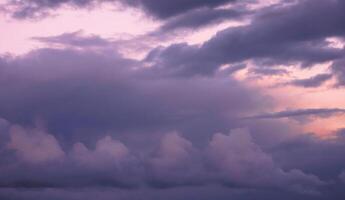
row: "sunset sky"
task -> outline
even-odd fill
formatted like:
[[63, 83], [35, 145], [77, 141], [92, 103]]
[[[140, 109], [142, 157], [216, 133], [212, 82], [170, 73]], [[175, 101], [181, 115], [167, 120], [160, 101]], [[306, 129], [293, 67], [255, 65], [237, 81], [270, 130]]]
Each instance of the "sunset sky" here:
[[254, 200], [345, 200], [345, 0], [340, 0], [0, 0], [0, 200]]

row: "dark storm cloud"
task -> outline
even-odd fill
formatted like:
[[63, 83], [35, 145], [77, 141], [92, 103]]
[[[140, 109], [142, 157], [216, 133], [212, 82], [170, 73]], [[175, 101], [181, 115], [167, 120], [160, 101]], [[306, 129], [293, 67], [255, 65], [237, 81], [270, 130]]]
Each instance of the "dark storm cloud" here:
[[345, 35], [345, 14], [344, 16], [345, 4], [343, 1], [328, 1], [318, 0], [316, 1], [302, 1], [296, 4], [278, 7], [270, 7], [263, 10], [255, 16], [252, 23], [246, 26], [232, 27], [219, 32], [212, 38], [200, 46], [190, 46], [186, 44], [174, 44], [168, 47], [155, 49], [149, 54], [148, 59], [156, 68], [167, 68], [172, 74], [185, 76], [196, 75], [209, 75], [214, 73], [217, 68], [226, 63], [240, 62], [246, 60], [253, 60], [263, 62], [270, 65], [281, 64], [285, 65], [294, 64], [300, 64], [304, 67], [341, 58], [344, 54], [342, 49], [330, 48], [325, 40], [328, 37]]
[[319, 74], [315, 76], [309, 78], [303, 79], [298, 79], [291, 82], [290, 84], [301, 87], [308, 87], [306, 88], [314, 87], [318, 87], [322, 85], [325, 82], [331, 79], [334, 76], [331, 74], [324, 73], [326, 74]]
[[292, 110], [288, 110], [274, 113], [270, 113], [255, 115], [256, 116], [247, 117], [247, 119], [267, 119], [286, 118], [290, 117], [309, 116], [319, 116], [321, 117], [327, 115], [325, 116], [336, 114], [343, 114], [345, 113], [345, 109], [335, 108], [333, 109], [322, 108], [318, 109], [308, 109]]

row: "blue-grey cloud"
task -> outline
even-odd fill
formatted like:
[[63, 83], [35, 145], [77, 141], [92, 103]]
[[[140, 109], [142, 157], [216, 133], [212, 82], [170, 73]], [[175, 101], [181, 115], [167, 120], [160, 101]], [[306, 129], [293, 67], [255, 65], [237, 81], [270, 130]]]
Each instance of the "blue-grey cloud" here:
[[174, 30], [179, 29], [196, 29], [210, 24], [214, 24], [219, 23], [226, 20], [239, 20], [249, 13], [248, 11], [237, 9], [217, 9], [203, 8], [201, 9], [193, 10], [176, 16], [171, 18], [164, 23], [161, 27], [161, 31], [165, 32]]
[[[251, 23], [237, 27], [228, 27], [201, 45], [176, 44], [155, 48], [141, 61], [126, 58], [114, 51], [118, 43], [96, 36], [83, 36], [78, 32], [64, 34], [51, 37], [39, 37], [33, 38], [45, 43], [61, 45], [68, 48], [54, 49], [39, 49], [17, 57], [0, 57], [0, 199], [18, 200], [45, 199], [111, 199], [115, 197], [121, 199], [233, 199], [237, 200], [254, 199], [296, 199], [311, 200], [344, 199], [343, 184], [345, 142], [344, 129], [334, 135], [337, 139], [324, 139], [300, 132], [283, 120], [257, 120], [264, 119], [327, 117], [345, 113], [345, 108], [326, 108], [287, 110], [273, 113], [262, 113], [244, 118], [247, 114], [270, 109], [274, 103], [258, 91], [228, 76], [217, 76], [219, 72], [230, 74], [247, 67], [244, 63], [251, 61], [256, 66], [249, 68], [249, 72], [258, 75], [273, 75], [289, 73], [285, 68], [275, 66], [294, 64], [306, 67], [318, 63], [333, 61], [332, 74], [337, 78], [339, 86], [345, 85], [343, 61], [344, 49], [330, 47], [326, 39], [333, 36], [344, 37], [345, 2], [338, 0], [300, 0], [288, 5], [275, 5], [250, 13]], [[228, 0], [165, 1], [151, 0], [120, 1], [124, 5], [142, 9], [148, 14], [164, 22], [160, 30], [176, 30], [182, 27], [191, 29], [246, 15], [246, 11], [218, 7], [236, 1]], [[100, 3], [93, 0], [30, 0], [26, 1], [9, 1], [13, 7], [14, 18], [38, 17], [66, 4], [80, 9]], [[305, 87], [316, 87], [331, 78], [331, 74], [322, 74], [309, 79], [295, 80], [293, 84]], [[220, 66], [231, 66], [221, 72]], [[110, 50], [106, 48], [110, 45], [116, 45]]]
[[[90, 133], [107, 131], [120, 132], [174, 130], [205, 134], [225, 130], [235, 125], [231, 120], [241, 113], [259, 107], [265, 98], [259, 94], [253, 95], [253, 91], [229, 77], [219, 78], [203, 78], [185, 79], [165, 78], [159, 74], [155, 74], [148, 68], [142, 68], [142, 63], [134, 60], [126, 59], [115, 53], [104, 52], [82, 51], [70, 49], [41, 49], [15, 59], [7, 59], [1, 67], [0, 83], [1, 99], [0, 113], [2, 117], [12, 122], [29, 125], [34, 123], [36, 118], [42, 118], [46, 123], [48, 129], [58, 133], [61, 138], [70, 139], [89, 135], [89, 140], [99, 137]], [[74, 135], [70, 132], [80, 132]]]
[[[200, 46], [192, 46], [185, 44], [174, 44], [165, 48], [158, 48], [152, 51], [148, 56], [147, 60], [155, 67], [159, 70], [163, 68], [165, 73], [169, 72], [173, 75], [183, 76], [204, 75], [212, 75], [222, 64], [241, 62], [247, 60], [251, 60], [263, 62], [270, 65], [282, 65], [299, 64], [304, 67], [319, 63], [336, 60], [344, 56], [343, 50], [329, 47], [325, 39], [332, 36], [340, 36], [345, 33], [344, 22], [344, 11], [345, 7], [343, 1], [338, 1], [326, 2], [321, 0], [316, 3], [313, 1], [302, 1], [293, 5], [269, 8], [265, 9], [257, 14], [253, 19], [252, 23], [246, 26], [232, 27], [219, 32], [212, 38], [204, 43]], [[328, 13], [323, 17], [318, 13]]]
[[7, 6], [14, 7], [14, 10], [9, 10], [13, 12], [13, 17], [18, 18], [33, 18], [41, 17], [47, 14], [54, 9], [58, 8], [64, 5], [68, 5], [79, 8], [87, 7], [91, 7], [101, 3], [107, 2], [114, 3], [120, 3], [126, 6], [141, 8], [150, 15], [160, 19], [165, 19], [194, 9], [203, 8], [214, 8], [218, 6], [228, 3], [237, 1], [235, 0], [197, 0], [183, 1], [165, 2], [157, 0], [131, 0], [127, 1], [119, 0], [57, 0], [33, 0], [21, 1], [7, 0]]
[[337, 86], [344, 86], [345, 84], [345, 59], [341, 59], [336, 61], [332, 64], [332, 72], [334, 73], [337, 78]]
[[99, 36], [95, 35], [84, 36], [82, 35], [82, 31], [75, 31], [77, 32], [65, 33], [64, 33], [60, 35], [45, 37], [33, 37], [32, 40], [35, 40], [44, 43], [50, 44], [54, 44], [68, 46], [83, 47], [81, 48], [92, 47], [100, 47], [104, 48], [111, 45], [113, 43], [112, 42]]
[[260, 114], [248, 117], [245, 118], [248, 119], [269, 119], [286, 118], [290, 117], [309, 116], [320, 116], [338, 114], [343, 114], [345, 113], [345, 109], [335, 108], [330, 108], [332, 109], [326, 108], [320, 108], [316, 109], [308, 109], [288, 110], [279, 112], [269, 113]]
[[291, 81], [290, 84], [295, 86], [311, 88], [309, 87], [318, 87], [322, 85], [325, 82], [331, 79], [334, 76], [331, 74], [326, 73], [324, 74], [319, 74], [315, 76], [309, 78], [303, 79], [299, 79]]

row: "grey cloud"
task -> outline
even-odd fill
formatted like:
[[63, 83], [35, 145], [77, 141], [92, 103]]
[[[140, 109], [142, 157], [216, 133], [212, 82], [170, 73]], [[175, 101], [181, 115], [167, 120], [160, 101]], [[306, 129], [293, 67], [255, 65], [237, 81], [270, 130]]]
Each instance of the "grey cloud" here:
[[18, 157], [26, 161], [35, 163], [40, 162], [48, 162], [52, 160], [56, 160], [61, 159], [64, 155], [64, 153], [60, 146], [58, 142], [53, 136], [46, 134], [41, 130], [26, 130], [19, 126], [12, 126], [9, 131], [10, 139], [10, 143], [7, 144], [7, 148], [11, 149], [16, 151]]
[[271, 113], [260, 114], [248, 117], [245, 118], [248, 119], [269, 119], [286, 118], [290, 117], [309, 116], [319, 116], [321, 117], [327, 115], [325, 116], [336, 114], [343, 114], [345, 113], [345, 109], [335, 108], [319, 108], [317, 109], [306, 109], [292, 110], [288, 110], [279, 112]]
[[[64, 159], [36, 162], [29, 162], [20, 156], [14, 161], [2, 163], [0, 167], [2, 170], [0, 196], [7, 199], [40, 199], [53, 198], [76, 199], [80, 198], [89, 199], [94, 195], [106, 199], [114, 194], [109, 191], [115, 191], [124, 199], [136, 199], [131, 194], [139, 194], [143, 197], [159, 195], [166, 196], [172, 199], [183, 199], [187, 196], [198, 197], [205, 200], [214, 198], [227, 199], [231, 196], [235, 199], [250, 199], [254, 196], [266, 199], [275, 199], [283, 194], [286, 199], [332, 199], [342, 198], [344, 195], [333, 180], [337, 180], [345, 165], [342, 155], [345, 148], [345, 140], [340, 132], [337, 140], [326, 140], [306, 135], [295, 135], [275, 142], [274, 146], [262, 146], [257, 139], [270, 138], [275, 130], [280, 134], [291, 134], [282, 132], [282, 127], [272, 130], [272, 126], [268, 125], [267, 129], [272, 131], [258, 137], [260, 130], [253, 126], [254, 132], [249, 133], [244, 130], [236, 130], [226, 134], [217, 133], [211, 136], [207, 145], [201, 148], [194, 146], [194, 142], [186, 139], [177, 133], [167, 133], [156, 143], [152, 153], [140, 153], [123, 143], [108, 136], [99, 139], [94, 147], [89, 147], [78, 141], [72, 149], [66, 149]], [[185, 191], [180, 198], [174, 191]], [[30, 138], [24, 141], [31, 143]], [[32, 134], [29, 130], [24, 134]], [[47, 132], [43, 134], [54, 136]]]
[[[269, 65], [253, 71], [258, 74], [277, 74], [286, 72], [274, 70], [276, 64], [301, 63], [302, 67], [325, 61], [334, 61], [332, 71], [338, 79], [338, 86], [343, 85], [344, 70], [342, 57], [345, 50], [328, 47], [325, 38], [344, 35], [344, 1], [302, 0], [291, 6], [266, 8], [255, 15], [251, 24], [222, 31], [202, 45], [175, 44], [154, 49], [144, 61], [154, 67], [144, 69], [142, 62], [124, 58], [116, 52], [96, 51], [86, 48], [91, 46], [104, 47], [108, 42], [96, 36], [81, 38], [77, 32], [49, 38], [35, 38], [45, 42], [85, 48], [82, 52], [71, 49], [41, 49], [18, 57], [0, 58], [0, 114], [4, 119], [0, 119], [0, 199], [98, 199], [118, 199], [237, 199], [298, 199], [309, 200], [344, 199], [343, 184], [338, 183], [343, 179], [345, 142], [344, 131], [340, 130], [336, 139], [324, 139], [301, 133], [279, 120], [243, 120], [240, 116], [266, 109], [272, 105], [258, 92], [245, 86], [229, 77], [209, 76], [226, 63], [230, 65], [228, 74], [247, 66], [237, 64], [247, 60]], [[131, 1], [129, 5], [141, 7], [158, 18], [172, 21], [199, 10], [215, 11], [216, 7], [228, 1], [183, 1], [167, 3], [162, 1]], [[266, 119], [308, 117], [325, 117], [345, 112], [342, 108], [320, 108], [316, 109], [287, 110], [280, 112], [254, 115], [246, 119]], [[88, 6], [90, 1], [32, 1], [22, 8], [27, 7], [26, 17], [71, 2], [75, 6]], [[318, 85], [325, 77], [314, 77], [307, 80], [299, 80], [302, 85]], [[222, 135], [233, 128], [246, 126], [250, 129], [252, 133], [234, 132]], [[221, 19], [212, 15], [206, 21], [187, 23], [190, 27]], [[37, 118], [44, 121], [46, 129], [42, 130], [34, 127]]]
[[297, 86], [304, 87], [308, 87], [306, 88], [313, 87], [318, 87], [322, 85], [325, 82], [331, 79], [334, 76], [331, 74], [327, 74], [328, 73], [324, 74], [319, 74], [315, 76], [309, 78], [303, 79], [298, 79], [291, 82], [290, 84]]
[[343, 182], [345, 183], [345, 171], [344, 171], [342, 172], [341, 172], [340, 176], [339, 174], [339, 179]]
[[[300, 169], [307, 173], [313, 173], [317, 172], [318, 176], [323, 180], [337, 180], [339, 175], [343, 171], [345, 164], [345, 160], [341, 156], [343, 153], [344, 147], [344, 132], [340, 130], [334, 139], [320, 139], [314, 135], [302, 135], [289, 138], [291, 139], [286, 139], [279, 144], [271, 148], [266, 149], [266, 151], [270, 152], [275, 161], [279, 164], [282, 168], [287, 169], [295, 168]], [[333, 184], [337, 185], [337, 181]], [[300, 162], [296, 162], [297, 159]]]
[[[211, 75], [223, 64], [239, 62], [247, 60], [261, 61], [271, 65], [282, 64], [282, 65], [299, 64], [303, 67], [337, 59], [343, 57], [343, 50], [329, 47], [325, 39], [332, 36], [339, 36], [345, 34], [344, 23], [344, 3], [341, 1], [326, 2], [321, 0], [316, 3], [315, 1], [302, 1], [293, 5], [278, 7], [272, 7], [265, 9], [255, 16], [252, 23], [246, 26], [232, 27], [219, 32], [212, 38], [200, 46], [190, 46], [186, 44], [174, 44], [165, 48], [158, 48], [154, 50], [149, 54], [148, 59], [158, 69], [170, 70], [172, 75], [182, 76], [205, 75]], [[333, 13], [320, 16], [320, 13]]]
[[251, 68], [250, 69], [250, 73], [257, 75], [284, 75], [289, 74], [289, 71], [285, 69], [276, 68], [272, 67], [265, 67], [257, 66], [259, 67]]
[[247, 13], [246, 11], [242, 11], [239, 9], [216, 9], [204, 8], [190, 11], [176, 16], [171, 18], [164, 23], [161, 28], [162, 32], [172, 31], [178, 29], [194, 29], [202, 27], [206, 25], [213, 24], [221, 22], [225, 20], [239, 20], [244, 17]]
[[46, 121], [47, 128], [58, 134], [60, 139], [65, 139], [70, 142], [85, 135], [89, 135], [89, 140], [95, 139], [99, 136], [90, 133], [95, 132], [111, 131], [115, 133], [120, 132], [147, 132], [163, 130], [176, 130], [204, 134], [203, 138], [211, 132], [225, 130], [237, 123], [231, 120], [241, 113], [262, 105], [258, 99], [263, 98], [260, 94], [252, 95], [252, 91], [229, 77], [219, 78], [205, 78], [183, 79], [165, 78], [159, 74], [151, 73], [150, 69], [142, 68], [142, 64], [136, 61], [123, 58], [116, 53], [102, 52], [48, 49], [41, 49], [18, 58], [9, 59], [1, 69], [0, 81], [2, 86], [0, 90], [2, 94], [0, 110], [2, 117], [14, 123], [32, 125], [36, 117]]
[[[313, 190], [317, 191], [317, 187], [326, 184], [315, 176], [305, 174], [299, 170], [293, 170], [286, 172], [277, 166], [268, 154], [264, 153], [258, 145], [253, 142], [249, 133], [241, 131], [233, 132], [229, 135], [215, 134], [210, 141], [206, 151], [196, 149], [191, 142], [175, 133], [169, 133], [162, 138], [159, 146], [153, 154], [142, 155], [140, 158], [124, 144], [107, 136], [97, 141], [93, 151], [88, 148], [81, 143], [76, 143], [71, 151], [67, 151], [62, 154], [60, 149], [57, 157], [57, 149], [59, 145], [53, 135], [38, 129], [32, 130], [26, 130], [17, 125], [15, 127], [16, 138], [12, 137], [9, 142], [10, 146], [19, 141], [21, 146], [9, 147], [9, 151], [17, 152], [17, 161], [11, 165], [1, 165], [2, 171], [0, 184], [1, 188], [75, 188], [91, 186], [135, 188], [147, 185], [155, 188], [168, 187], [180, 187], [184, 185], [207, 185], [214, 183], [230, 187], [279, 188], [283, 190], [291, 190], [295, 192], [303, 192]], [[28, 154], [23, 158], [23, 149]], [[201, 158], [203, 162], [194, 162]], [[9, 134], [13, 135], [13, 130]]]
[[235, 2], [237, 0], [195, 0], [185, 1], [181, 0], [175, 1], [170, 1], [150, 0], [132, 0], [128, 1], [121, 1], [125, 4], [133, 6], [137, 6], [142, 7], [150, 14], [157, 17], [157, 18], [164, 19], [195, 9], [202, 8], [215, 8], [215, 7], [223, 5], [227, 3]]
[[160, 19], [165, 19], [186, 12], [190, 10], [201, 8], [212, 8], [228, 3], [236, 1], [234, 0], [212, 0], [214, 1], [206, 0], [176, 1], [171, 2], [155, 0], [131, 0], [127, 1], [121, 0], [102, 0], [98, 1], [94, 0], [37, 0], [19, 1], [9, 0], [7, 4], [16, 8], [12, 11], [15, 18], [30, 18], [41, 17], [49, 13], [53, 9], [59, 8], [63, 5], [69, 5], [80, 8], [85, 7], [91, 7], [96, 4], [102, 3], [103, 2], [120, 3], [127, 6], [131, 6], [141, 8], [145, 10], [148, 14]]
[[[210, 142], [210, 145], [208, 151], [210, 158], [216, 164], [215, 171], [218, 171], [226, 184], [233, 185], [247, 185], [255, 187], [268, 187], [290, 189], [294, 190], [294, 187], [298, 188], [301, 187], [299, 192], [304, 192], [304, 184], [309, 185], [310, 183], [318, 185], [325, 184], [314, 176], [307, 175], [299, 170], [293, 170], [286, 172], [275, 165], [271, 157], [263, 151], [258, 145], [254, 143], [250, 134], [244, 130], [235, 130], [228, 136], [221, 134], [215, 134]], [[301, 186], [294, 185], [296, 184], [302, 184]]]
[[75, 31], [77, 32], [65, 33], [59, 35], [47, 37], [33, 37], [32, 39], [40, 42], [50, 44], [54, 44], [79, 47], [85, 48], [88, 47], [101, 47], [103, 48], [108, 46], [112, 44], [111, 40], [105, 39], [96, 35], [84, 36], [83, 35], [82, 31]]
[[43, 18], [50, 14], [53, 10], [63, 6], [63, 5], [67, 5], [78, 8], [93, 7], [99, 4], [106, 3], [104, 2], [115, 4], [143, 9], [149, 16], [152, 16], [159, 20], [165, 21], [159, 32], [153, 34], [161, 34], [162, 32], [166, 32], [177, 29], [185, 28], [192, 29], [223, 21], [229, 19], [240, 19], [249, 12], [244, 8], [247, 3], [256, 2], [252, 0], [245, 1], [231, 9], [225, 9], [221, 8], [219, 9], [216, 7], [231, 3], [237, 3], [237, 0], [218, 0], [214, 1], [204, 0], [175, 1], [171, 2], [152, 0], [132, 0], [128, 1], [120, 0], [103, 0], [99, 1], [93, 0], [52, 0], [44, 1], [40, 0], [14, 1], [8, 0], [3, 6], [3, 10], [12, 13], [14, 18], [21, 19], [33, 18], [38, 19]]
[[98, 1], [94, 0], [27, 0], [23, 1], [7, 0], [7, 2], [3, 5], [7, 10], [10, 9], [6, 7], [13, 7], [8, 11], [13, 13], [12, 14], [15, 19], [16, 18], [20, 19], [31, 18], [40, 18], [49, 15], [52, 9], [56, 9], [63, 5], [67, 5], [66, 4], [70, 5], [74, 7], [84, 7], [93, 6], [91, 5], [97, 2], [98, 3], [108, 1], [110, 0], [106, 0], [104, 1], [102, 0]]
[[341, 59], [336, 61], [335, 61], [332, 66], [332, 71], [335, 76], [336, 76], [337, 80], [337, 86], [344, 86], [345, 84], [345, 59]]

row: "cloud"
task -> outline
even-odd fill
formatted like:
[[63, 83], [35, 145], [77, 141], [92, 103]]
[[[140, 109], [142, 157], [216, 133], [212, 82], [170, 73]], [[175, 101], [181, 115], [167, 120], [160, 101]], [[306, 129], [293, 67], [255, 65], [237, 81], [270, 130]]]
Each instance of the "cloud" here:
[[267, 119], [286, 118], [290, 117], [309, 116], [317, 116], [321, 117], [327, 115], [325, 116], [336, 114], [341, 114], [345, 113], [345, 109], [335, 108], [331, 109], [325, 108], [320, 108], [318, 109], [306, 109], [292, 110], [288, 110], [279, 112], [262, 114], [256, 115], [249, 117], [246, 118], [249, 119]]
[[[5, 188], [75, 188], [91, 186], [129, 188], [147, 186], [157, 188], [205, 185], [215, 183], [229, 187], [252, 187], [257, 188], [266, 187], [270, 188], [291, 189], [297, 192], [305, 192], [302, 190], [313, 190], [324, 183], [315, 176], [305, 174], [299, 170], [293, 170], [286, 172], [277, 166], [269, 155], [263, 152], [260, 147], [252, 141], [250, 134], [244, 131], [233, 131], [229, 135], [217, 134], [213, 135], [206, 150], [197, 149], [191, 142], [176, 133], [169, 133], [163, 136], [155, 151], [148, 154], [144, 154], [140, 157], [121, 142], [113, 139], [109, 136], [105, 136], [97, 141], [92, 151], [80, 142], [75, 143], [70, 151], [63, 151], [54, 136], [48, 133], [36, 132], [32, 135], [26, 135], [29, 129], [17, 126], [10, 130], [11, 139], [8, 145], [18, 153], [17, 161], [10, 165], [2, 164], [5, 173], [1, 175], [0, 187]], [[14, 133], [19, 134], [12, 138]]]
[[13, 17], [21, 19], [26, 18], [35, 18], [44, 16], [48, 14], [52, 10], [60, 7], [64, 5], [68, 5], [79, 8], [91, 7], [104, 2], [116, 3], [120, 3], [126, 6], [136, 7], [142, 9], [149, 14], [159, 19], [165, 19], [192, 10], [200, 8], [212, 8], [236, 1], [234, 0], [216, 0], [212, 1], [208, 0], [176, 1], [169, 3], [156, 0], [132, 0], [128, 1], [118, 0], [103, 0], [99, 1], [93, 0], [48, 0], [44, 1], [40, 0], [14, 1], [9, 0], [7, 3], [7, 7], [11, 7], [11, 11], [13, 12]]
[[3, 5], [4, 9], [10, 12], [12, 12], [12, 16], [15, 18], [21, 19], [30, 18], [41, 18], [46, 16], [49, 15], [52, 10], [60, 7], [63, 5], [68, 5], [79, 8], [93, 6], [93, 4], [103, 2], [109, 1], [111, 2], [112, 0], [103, 0], [99, 1], [91, 0], [38, 0], [16, 1], [12, 0], [7, 0], [7, 2]]
[[345, 71], [345, 59], [342, 59], [335, 61], [332, 66], [332, 69], [333, 75], [334, 73], [337, 79], [337, 86], [344, 86], [345, 84], [345, 77], [344, 79]]
[[217, 9], [203, 8], [201, 9], [193, 10], [176, 16], [169, 19], [162, 25], [160, 29], [164, 32], [171, 31], [179, 29], [195, 29], [200, 28], [207, 25], [219, 23], [226, 20], [239, 20], [243, 18], [249, 12], [244, 10], [236, 9]]
[[18, 157], [26, 162], [35, 163], [54, 161], [63, 159], [65, 155], [55, 137], [51, 135], [46, 133], [42, 130], [38, 129], [26, 130], [21, 127], [17, 125], [15, 125], [10, 128], [9, 132], [10, 136], [10, 142], [7, 147], [10, 149], [15, 151]]
[[100, 51], [64, 49], [40, 49], [23, 56], [10, 59], [1, 68], [0, 80], [2, 93], [0, 100], [2, 117], [13, 123], [32, 125], [36, 116], [45, 120], [48, 131], [57, 133], [71, 144], [72, 135], [76, 139], [88, 134], [90, 142], [100, 137], [91, 133], [110, 131], [114, 133], [142, 132], [169, 131], [173, 130], [191, 132], [200, 132], [206, 135], [214, 131], [221, 131], [229, 128], [236, 122], [229, 122], [230, 119], [234, 118], [241, 113], [257, 107], [260, 103], [260, 94], [253, 95], [251, 89], [228, 77], [220, 78], [196, 78], [192, 79], [164, 78], [158, 74], [152, 73], [150, 69], [143, 68], [140, 62], [134, 60], [126, 59], [115, 53], [107, 51]]
[[[253, 16], [252, 22], [248, 25], [228, 28], [219, 32], [209, 40], [199, 46], [192, 46], [184, 43], [176, 44], [163, 48], [160, 47], [155, 49], [148, 55], [147, 60], [158, 72], [161, 69], [175, 76], [180, 76], [213, 75], [216, 70], [224, 64], [241, 62], [249, 60], [268, 65], [300, 65], [304, 67], [328, 61], [332, 61], [343, 57], [343, 50], [331, 47], [325, 41], [327, 37], [344, 35], [345, 31], [342, 25], [344, 17], [343, 15], [345, 7], [343, 1], [333, 1], [327, 3], [321, 0], [316, 3], [313, 1], [304, 1], [287, 6], [275, 6], [264, 9]], [[325, 13], [325, 17], [321, 17], [320, 13]]]
[[[336, 180], [345, 163], [341, 156], [345, 149], [344, 140], [340, 132], [337, 141], [330, 141], [305, 135], [297, 135], [280, 140], [275, 140], [273, 146], [266, 146], [257, 139], [266, 140], [272, 136], [273, 132], [266, 132], [266, 136], [262, 135], [257, 127], [252, 127], [255, 131], [251, 133], [243, 129], [232, 130], [229, 134], [216, 133], [211, 135], [207, 144], [200, 146], [193, 140], [188, 140], [180, 133], [174, 132], [162, 134], [159, 140], [153, 138], [155, 142], [153, 149], [147, 152], [141, 148], [131, 148], [125, 143], [110, 136], [104, 136], [99, 139], [90, 147], [82, 142], [75, 142], [72, 148], [64, 147], [63, 160], [60, 156], [52, 157], [48, 160], [41, 159], [36, 162], [29, 161], [20, 156], [13, 157], [11, 148], [1, 152], [0, 167], [2, 172], [0, 176], [0, 194], [6, 197], [13, 196], [12, 190], [16, 190], [16, 198], [21, 199], [21, 195], [29, 194], [32, 188], [39, 192], [35, 196], [39, 195], [55, 196], [66, 195], [67, 199], [72, 198], [71, 191], [92, 190], [97, 193], [95, 188], [103, 188], [103, 192], [109, 189], [118, 191], [126, 197], [130, 193], [137, 193], [148, 188], [153, 191], [167, 195], [168, 191], [186, 189], [190, 192], [199, 188], [210, 192], [215, 187], [225, 199], [232, 195], [222, 191], [224, 186], [228, 190], [240, 189], [255, 191], [254, 194], [245, 192], [233, 198], [238, 199], [268, 191], [272, 194], [261, 194], [267, 197], [274, 196], [275, 191], [300, 198], [311, 199], [318, 197], [322, 199], [342, 195], [338, 193], [329, 194], [331, 188], [335, 186], [330, 180]], [[64, 145], [51, 134], [45, 132], [40, 138], [44, 138], [45, 144], [52, 144], [48, 147], [52, 149], [59, 146], [60, 151]], [[27, 134], [36, 129], [26, 128], [15, 125]], [[272, 126], [268, 126], [266, 130], [279, 131], [282, 127], [272, 130]], [[215, 193], [208, 192], [207, 198], [214, 197]], [[6, 162], [2, 162], [9, 156], [13, 158]], [[89, 199], [90, 195], [77, 195]], [[31, 139], [25, 137], [26, 143], [30, 143]], [[58, 193], [46, 193], [48, 189]], [[12, 135], [11, 131], [2, 134]], [[312, 159], [310, 152], [315, 153]], [[301, 162], [294, 162], [297, 158]], [[170, 188], [165, 191], [161, 188]], [[291, 134], [281, 132], [278, 134]], [[31, 151], [30, 156], [36, 151]], [[37, 141], [37, 136], [33, 140]], [[13, 142], [8, 140], [8, 144]], [[105, 193], [102, 197], [106, 198]], [[42, 139], [38, 140], [42, 143]]]
[[[6, 0], [4, 4], [0, 5], [3, 11], [9, 13], [16, 19], [42, 19], [52, 14], [56, 9], [67, 6], [79, 9], [88, 8], [93, 8], [106, 3], [107, 6], [113, 5], [126, 8], [128, 7], [132, 7], [143, 10], [149, 17], [153, 17], [158, 20], [163, 21], [160, 31], [154, 33], [154, 35], [158, 35], [179, 29], [193, 29], [198, 28], [212, 24], [219, 23], [226, 20], [239, 20], [249, 13], [246, 8], [246, 5], [255, 2], [255, 0], [247, 0], [242, 2], [235, 0], [219, 0], [211, 1], [207, 0], [177, 1], [169, 3], [153, 0], [131, 0], [129, 1], [119, 0], [48, 0], [44, 1], [40, 0], [16, 1], [10, 0]], [[234, 5], [234, 8], [226, 9], [220, 7], [229, 4]], [[70, 35], [66, 35], [62, 38], [59, 41], [68, 39]], [[44, 38], [36, 38], [45, 42], [49, 41]], [[50, 39], [49, 42], [56, 42], [57, 40]], [[73, 42], [80, 44], [77, 40]]]
[[[204, 43], [197, 45], [181, 43], [153, 49], [143, 61], [129, 59], [115, 51], [121, 43], [94, 35], [86, 36], [81, 32], [66, 33], [50, 37], [37, 37], [32, 39], [51, 45], [57, 45], [59, 49], [48, 48], [38, 49], [20, 56], [0, 56], [0, 199], [106, 199], [209, 199], [298, 199], [309, 200], [344, 199], [343, 184], [345, 140], [343, 129], [334, 134], [334, 138], [321, 138], [307, 134], [283, 120], [254, 120], [308, 117], [324, 117], [345, 113], [343, 108], [323, 108], [288, 110], [270, 113], [261, 113], [244, 118], [247, 114], [270, 109], [275, 105], [270, 98], [263, 96], [260, 90], [222, 74], [230, 74], [247, 67], [243, 62], [257, 65], [247, 69], [257, 75], [280, 75], [288, 73], [288, 69], [276, 65], [289, 65], [305, 67], [324, 62], [332, 61], [332, 74], [321, 74], [307, 79], [295, 80], [292, 84], [305, 87], [318, 87], [333, 76], [337, 78], [339, 86], [344, 85], [343, 49], [331, 47], [326, 40], [331, 37], [344, 35], [345, 4], [341, 1], [303, 0], [288, 4], [278, 4], [249, 13], [234, 4], [229, 8], [225, 5], [236, 2], [230, 0], [204, 1], [180, 1], [132, 0], [120, 2], [124, 5], [142, 9], [148, 14], [163, 22], [161, 29], [155, 32], [197, 28], [231, 19], [250, 18], [250, 23], [242, 26], [226, 28]], [[11, 1], [15, 18], [39, 17], [65, 5], [81, 8], [97, 5], [100, 1], [84, 0], [71, 0], [51, 1], [32, 0], [28, 1]], [[35, 123], [37, 118], [42, 119], [44, 128]], [[247, 127], [249, 131], [238, 128]]]
[[177, 185], [181, 186], [186, 185], [200, 185], [205, 184], [205, 177], [201, 161], [201, 156], [197, 154], [199, 154], [198, 150], [194, 147], [192, 143], [175, 132], [164, 135], [159, 146], [153, 153], [152, 157], [148, 161], [148, 173], [151, 177], [149, 178], [150, 184], [156, 187], [162, 188], [175, 186]]
[[261, 148], [253, 142], [249, 133], [244, 130], [236, 130], [227, 135], [219, 134], [215, 134], [211, 140], [208, 151], [209, 159], [212, 160], [215, 167], [215, 171], [219, 172], [221, 177], [226, 184], [231, 185], [247, 185], [257, 187], [295, 187], [299, 188], [298, 184], [314, 184], [318, 185], [323, 183], [315, 176], [306, 175], [299, 170], [293, 170], [286, 172], [276, 166], [274, 162], [270, 156], [261, 150]]
[[99, 165], [104, 165], [108, 164], [111, 165], [113, 164], [118, 165], [122, 161], [126, 159], [131, 155], [127, 147], [122, 143], [120, 141], [114, 140], [109, 136], [105, 136], [96, 142], [96, 146], [94, 151], [90, 151], [83, 143], [78, 142], [73, 145], [72, 154], [73, 159], [74, 159], [82, 165], [88, 165], [97, 167]]
[[215, 7], [223, 5], [227, 3], [235, 2], [237, 0], [198, 0], [184, 1], [164, 2], [157, 0], [132, 0], [130, 1], [121, 1], [125, 4], [132, 6], [136, 6], [141, 7], [148, 13], [160, 19], [165, 19], [184, 13], [188, 11], [193, 10], [200, 8], [215, 8]]
[[325, 82], [331, 79], [333, 76], [332, 74], [328, 74], [324, 73], [326, 74], [319, 74], [315, 76], [308, 78], [304, 79], [300, 79], [294, 80], [289, 84], [291, 84], [295, 86], [304, 87], [318, 87], [322, 85]]
[[267, 67], [259, 66], [260, 67], [251, 68], [250, 67], [249, 72], [256, 75], [269, 75], [267, 76], [276, 75], [285, 75], [289, 74], [289, 71], [285, 69], [271, 67]]
[[345, 183], [345, 172], [344, 171], [339, 175], [339, 179], [343, 182]]
[[84, 36], [82, 31], [75, 31], [77, 32], [65, 33], [64, 33], [60, 35], [45, 37], [33, 37], [32, 39], [43, 43], [55, 45], [62, 45], [70, 47], [70, 46], [75, 47], [87, 48], [88, 47], [100, 47], [104, 48], [112, 44], [112, 42], [108, 40], [95, 35]]

